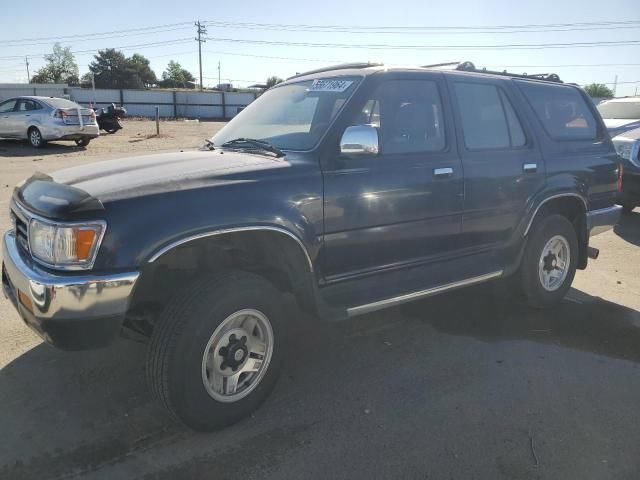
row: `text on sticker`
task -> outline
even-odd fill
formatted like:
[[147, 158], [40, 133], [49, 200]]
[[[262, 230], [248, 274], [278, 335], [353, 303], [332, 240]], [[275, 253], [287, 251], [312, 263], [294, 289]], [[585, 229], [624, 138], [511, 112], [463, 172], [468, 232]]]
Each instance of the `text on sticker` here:
[[317, 79], [313, 81], [313, 82], [309, 90], [319, 92], [343, 92], [354, 82], [347, 80], [327, 80]]

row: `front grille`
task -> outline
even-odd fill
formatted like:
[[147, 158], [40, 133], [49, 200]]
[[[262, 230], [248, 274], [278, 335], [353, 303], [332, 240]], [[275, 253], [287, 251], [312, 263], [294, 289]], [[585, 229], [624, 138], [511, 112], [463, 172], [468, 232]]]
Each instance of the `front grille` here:
[[16, 239], [19, 247], [25, 252], [29, 253], [28, 238], [28, 226], [24, 219], [14, 211], [11, 213], [13, 213], [15, 220], [15, 229]]

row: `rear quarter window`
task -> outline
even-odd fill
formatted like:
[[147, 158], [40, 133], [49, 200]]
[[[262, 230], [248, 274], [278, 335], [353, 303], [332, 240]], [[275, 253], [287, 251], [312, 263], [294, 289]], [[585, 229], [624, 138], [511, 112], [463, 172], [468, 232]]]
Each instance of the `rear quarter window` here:
[[517, 81], [522, 91], [534, 110], [550, 137], [557, 140], [595, 140], [598, 136], [597, 122], [585, 100], [578, 90], [573, 87], [549, 84], [549, 85], [530, 82]]

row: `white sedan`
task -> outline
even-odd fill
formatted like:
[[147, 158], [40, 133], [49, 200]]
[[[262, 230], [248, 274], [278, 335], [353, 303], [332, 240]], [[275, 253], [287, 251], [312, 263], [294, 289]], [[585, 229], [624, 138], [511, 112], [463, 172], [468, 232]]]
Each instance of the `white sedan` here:
[[83, 107], [76, 103], [66, 99], [53, 97], [23, 96], [6, 100], [0, 104], [0, 137], [7, 138], [27, 139], [34, 148], [41, 148], [48, 140], [72, 140], [79, 146], [85, 146], [89, 144], [90, 140], [99, 136], [99, 131], [94, 110]]

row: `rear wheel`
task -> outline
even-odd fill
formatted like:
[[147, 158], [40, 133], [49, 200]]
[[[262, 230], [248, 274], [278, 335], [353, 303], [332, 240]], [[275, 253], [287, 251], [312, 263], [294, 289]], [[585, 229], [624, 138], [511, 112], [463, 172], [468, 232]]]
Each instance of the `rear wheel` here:
[[168, 305], [154, 329], [149, 347], [147, 363], [147, 376], [152, 390], [174, 418], [196, 430], [210, 431], [235, 422], [248, 415], [262, 403], [275, 384], [280, 372], [284, 349], [284, 309], [281, 295], [272, 284], [259, 276], [243, 272], [230, 272], [225, 274], [202, 278], [185, 287]]
[[28, 140], [32, 147], [37, 148], [41, 148], [46, 142], [42, 137], [41, 133], [37, 127], [31, 127], [28, 131]]
[[87, 137], [82, 137], [84, 138], [76, 139], [75, 141], [76, 145], [80, 147], [85, 147], [89, 144], [91, 139]]
[[565, 296], [570, 287], [575, 275], [578, 253], [578, 243], [575, 229], [566, 217], [559, 215], [550, 215], [541, 219], [533, 228], [527, 244], [520, 269], [521, 282], [523, 291], [530, 305], [540, 308], [547, 308], [555, 305]]

